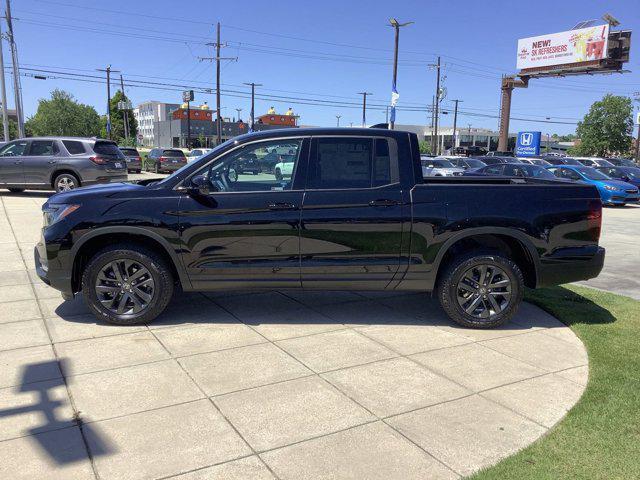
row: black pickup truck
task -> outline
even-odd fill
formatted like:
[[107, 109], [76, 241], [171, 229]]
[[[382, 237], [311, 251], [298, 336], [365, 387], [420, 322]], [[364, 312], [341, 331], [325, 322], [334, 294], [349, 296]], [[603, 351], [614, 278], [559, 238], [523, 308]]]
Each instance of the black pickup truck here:
[[[513, 316], [522, 298], [524, 287], [539, 287], [592, 278], [601, 272], [605, 251], [598, 246], [601, 224], [601, 203], [595, 187], [544, 180], [501, 177], [422, 177], [417, 137], [411, 133], [378, 129], [331, 129], [285, 129], [244, 135], [225, 142], [205, 156], [160, 181], [87, 187], [52, 196], [45, 204], [42, 237], [35, 250], [36, 270], [44, 282], [61, 291], [66, 300], [79, 291], [97, 317], [116, 324], [148, 323], [164, 310], [178, 285], [184, 291], [260, 288], [341, 289], [435, 292], [448, 316], [463, 326], [485, 328], [501, 325]], [[259, 160], [284, 148], [289, 152], [273, 165], [283, 174], [237, 172], [238, 159], [253, 155]]]

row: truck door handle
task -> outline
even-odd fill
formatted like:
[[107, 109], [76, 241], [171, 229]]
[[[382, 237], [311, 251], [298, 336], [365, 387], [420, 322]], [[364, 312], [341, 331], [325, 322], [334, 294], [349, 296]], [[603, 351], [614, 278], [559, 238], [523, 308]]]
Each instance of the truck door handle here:
[[48, 164], [54, 164], [58, 161], [55, 160], [51, 160], [53, 161], [48, 161]]
[[400, 202], [394, 200], [388, 199], [376, 199], [378, 200], [373, 200], [369, 202], [370, 207], [371, 206], [378, 207], [382, 207], [395, 206], [400, 205]]
[[20, 160], [16, 160], [18, 161], [14, 161], [14, 164], [18, 165], [23, 163], [22, 162], [21, 160]]
[[269, 203], [266, 207], [270, 210], [291, 210], [296, 209], [296, 205], [295, 205], [291, 203]]

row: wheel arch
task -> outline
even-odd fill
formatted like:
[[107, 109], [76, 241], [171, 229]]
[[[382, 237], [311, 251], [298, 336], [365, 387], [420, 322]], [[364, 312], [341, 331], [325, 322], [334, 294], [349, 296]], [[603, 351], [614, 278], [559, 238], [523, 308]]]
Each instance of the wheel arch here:
[[162, 256], [167, 262], [171, 269], [175, 279], [180, 282], [182, 288], [186, 290], [191, 289], [191, 284], [181, 261], [169, 242], [158, 234], [139, 227], [104, 227], [91, 232], [75, 243], [71, 250], [71, 255], [73, 259], [72, 276], [72, 287], [74, 292], [80, 291], [80, 286], [83, 268], [94, 253], [105, 246], [117, 243], [134, 243], [153, 250]]
[[49, 185], [55, 189], [55, 183], [54, 185], [55, 180], [59, 175], [64, 174], [70, 174], [74, 176], [78, 181], [80, 186], [82, 185], [83, 181], [80, 174], [72, 168], [67, 166], [57, 168], [53, 171], [50, 177]]
[[475, 248], [493, 248], [500, 251], [504, 251], [518, 266], [522, 271], [527, 287], [534, 288], [537, 284], [539, 276], [539, 254], [532, 243], [525, 234], [506, 228], [487, 227], [467, 230], [447, 240], [440, 249], [434, 262], [434, 271], [436, 271], [436, 277], [434, 286], [438, 285], [439, 277], [445, 269], [448, 261], [460, 252]]

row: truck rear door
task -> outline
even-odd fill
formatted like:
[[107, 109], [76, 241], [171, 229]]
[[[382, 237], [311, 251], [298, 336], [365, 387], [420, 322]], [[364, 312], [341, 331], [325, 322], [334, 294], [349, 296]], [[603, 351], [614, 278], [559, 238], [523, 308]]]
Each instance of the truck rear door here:
[[312, 138], [304, 199], [301, 214], [300, 244], [301, 254], [301, 276], [303, 288], [320, 288], [381, 289], [386, 287], [399, 268], [402, 236], [402, 191], [399, 179], [398, 146], [394, 138], [378, 136], [348, 137], [334, 136]]

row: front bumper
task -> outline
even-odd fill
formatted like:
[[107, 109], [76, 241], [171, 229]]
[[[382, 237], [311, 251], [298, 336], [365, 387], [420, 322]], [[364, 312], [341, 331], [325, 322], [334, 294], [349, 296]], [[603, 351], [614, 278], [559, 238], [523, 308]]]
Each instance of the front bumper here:
[[[52, 252], [48, 252], [44, 239], [41, 239], [34, 248], [34, 256], [36, 271], [39, 278], [45, 283], [55, 289], [60, 291], [65, 296], [69, 296], [73, 295], [71, 276], [71, 269], [63, 269], [57, 254], [52, 257]], [[57, 248], [48, 247], [49, 249], [57, 251]]]
[[562, 249], [547, 257], [541, 259], [538, 275], [537, 287], [544, 287], [585, 280], [598, 276], [603, 268], [605, 256], [605, 249], [598, 246], [583, 247]]

